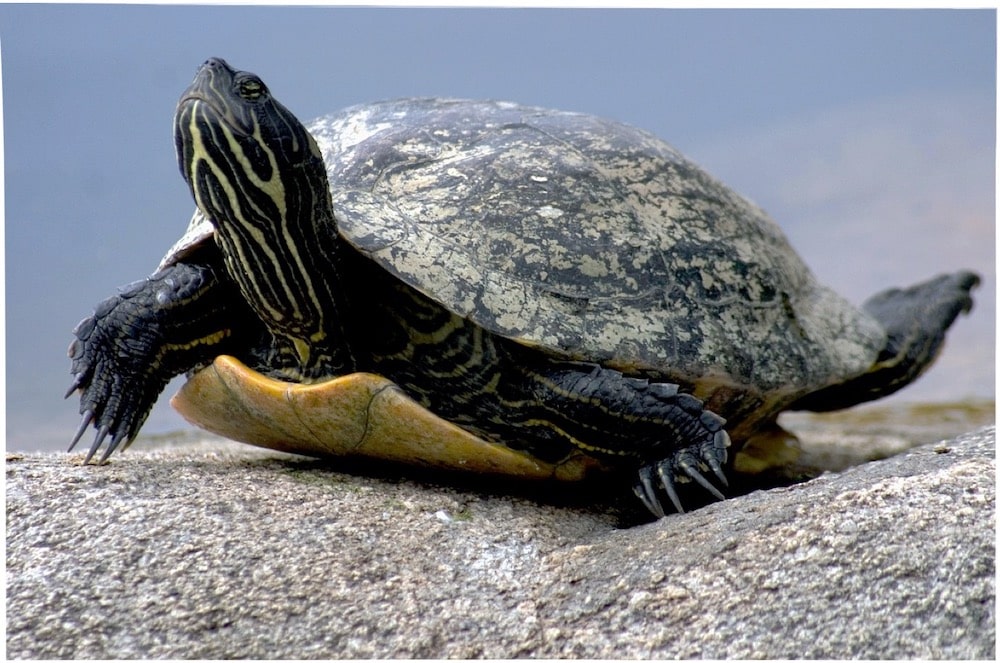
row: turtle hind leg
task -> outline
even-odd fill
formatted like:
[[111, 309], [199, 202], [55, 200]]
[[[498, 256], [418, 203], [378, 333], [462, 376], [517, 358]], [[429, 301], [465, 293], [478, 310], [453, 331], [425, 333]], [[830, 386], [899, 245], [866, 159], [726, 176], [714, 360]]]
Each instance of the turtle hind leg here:
[[659, 496], [664, 494], [677, 512], [683, 511], [678, 493], [680, 484], [697, 485], [719, 500], [726, 498], [710, 480], [710, 476], [723, 487], [729, 486], [723, 469], [727, 462], [730, 439], [724, 428], [725, 420], [705, 408], [700, 400], [689, 394], [680, 392], [677, 385], [629, 377], [615, 370], [593, 365], [558, 363], [527, 375], [534, 405], [521, 405], [522, 426], [543, 430], [546, 435], [555, 434], [586, 453], [619, 466], [636, 468], [637, 474], [632, 490], [653, 516], [664, 517], [665, 511]]
[[844, 408], [889, 395], [910, 383], [932, 364], [941, 348], [947, 331], [960, 313], [971, 311], [972, 304], [971, 291], [980, 281], [977, 275], [967, 270], [943, 275], [905, 289], [894, 288], [876, 294], [863, 304], [863, 309], [880, 322], [887, 332], [886, 344], [873, 365], [867, 372], [854, 379], [819, 390], [802, 398], [788, 409], [827, 411]]

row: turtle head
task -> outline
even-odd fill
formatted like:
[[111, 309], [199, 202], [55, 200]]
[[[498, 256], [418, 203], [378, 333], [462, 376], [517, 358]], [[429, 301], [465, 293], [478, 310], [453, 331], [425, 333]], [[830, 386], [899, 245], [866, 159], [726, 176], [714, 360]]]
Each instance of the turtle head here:
[[258, 75], [233, 69], [224, 60], [213, 58], [204, 63], [179, 101], [174, 120], [175, 141], [180, 169], [200, 210], [211, 222], [228, 271], [246, 299], [275, 336], [289, 341], [302, 365], [313, 362], [316, 347], [327, 336], [337, 297], [328, 284], [336, 279], [330, 270], [337, 240], [328, 180], [322, 155], [315, 141], [298, 119], [273, 96]]
[[235, 70], [222, 59], [212, 58], [201, 65], [192, 83], [182, 95], [175, 114], [174, 129], [177, 157], [182, 174], [192, 190], [196, 203], [215, 225], [253, 223], [246, 202], [262, 200], [264, 207], [258, 211], [278, 223], [289, 213], [288, 207], [303, 201], [288, 200], [287, 191], [303, 183], [325, 192], [328, 186], [322, 156], [313, 138], [295, 116], [272, 96], [264, 82], [255, 74]]

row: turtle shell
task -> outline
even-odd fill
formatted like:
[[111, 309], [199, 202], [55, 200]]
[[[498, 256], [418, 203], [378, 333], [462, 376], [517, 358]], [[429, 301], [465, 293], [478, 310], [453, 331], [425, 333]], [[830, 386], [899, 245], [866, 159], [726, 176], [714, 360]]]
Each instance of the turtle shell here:
[[[760, 209], [730, 190], [657, 137], [626, 125], [590, 116], [498, 102], [430, 99], [406, 99], [352, 107], [307, 125], [324, 154], [339, 231], [353, 246], [410, 286], [490, 331], [563, 357], [596, 362], [624, 371], [650, 374], [681, 383], [751, 391], [788, 402], [797, 395], [865, 373], [885, 343], [885, 332], [875, 320], [817, 282], [777, 226]], [[186, 235], [163, 259], [169, 264], [212, 233], [212, 226], [197, 212]]]

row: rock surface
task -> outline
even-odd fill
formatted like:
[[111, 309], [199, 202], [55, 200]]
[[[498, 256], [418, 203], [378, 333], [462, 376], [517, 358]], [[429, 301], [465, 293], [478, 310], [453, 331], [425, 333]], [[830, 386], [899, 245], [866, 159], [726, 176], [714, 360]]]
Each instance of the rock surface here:
[[995, 430], [990, 427], [945, 443], [932, 444], [790, 487], [758, 491], [657, 522], [623, 529], [615, 504], [589, 505], [582, 495], [506, 494], [492, 487], [413, 481], [399, 475], [343, 474], [317, 462], [232, 445], [186, 446], [158, 451], [131, 450], [103, 468], [79, 466], [80, 455], [10, 454], [7, 461], [7, 655], [12, 658], [191, 658], [490, 657], [995, 658]]

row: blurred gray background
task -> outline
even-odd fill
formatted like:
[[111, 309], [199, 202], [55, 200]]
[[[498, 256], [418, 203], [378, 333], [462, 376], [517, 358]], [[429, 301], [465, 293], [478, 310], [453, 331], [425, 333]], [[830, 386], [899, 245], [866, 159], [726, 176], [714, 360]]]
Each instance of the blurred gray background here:
[[[176, 167], [171, 134], [173, 107], [202, 60], [214, 55], [261, 75], [280, 100], [304, 120], [354, 103], [410, 95], [498, 98], [607, 116], [652, 130], [770, 212], [820, 278], [856, 302], [887, 286], [908, 284], [948, 269], [975, 268], [985, 278], [973, 316], [960, 320], [940, 361], [919, 383], [893, 398], [913, 401], [993, 397], [995, 294], [994, 186], [996, 22], [995, 11], [917, 11], [558, 10], [0, 5], [5, 164], [7, 449], [20, 450], [65, 447], [78, 419], [76, 399], [61, 400], [69, 379], [66, 351], [72, 327], [116, 287], [147, 275], [184, 228], [194, 206]], [[143, 432], [148, 435], [186, 426], [162, 398]]]

